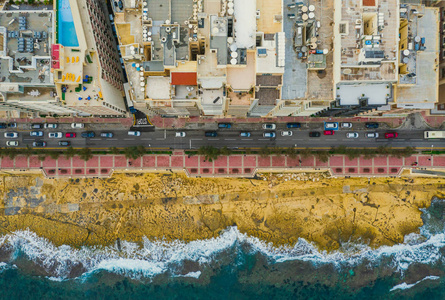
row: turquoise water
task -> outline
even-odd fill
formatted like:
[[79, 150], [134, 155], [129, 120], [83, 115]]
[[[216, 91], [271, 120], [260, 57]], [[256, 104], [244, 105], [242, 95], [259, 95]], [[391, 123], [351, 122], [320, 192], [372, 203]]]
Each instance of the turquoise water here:
[[78, 47], [79, 45], [76, 33], [71, 10], [69, 0], [59, 0], [58, 3], [58, 43], [64, 46], [69, 47]]
[[403, 244], [371, 250], [367, 245], [344, 245], [340, 252], [328, 253], [321, 252], [308, 242], [300, 240], [293, 246], [277, 248], [240, 233], [235, 227], [229, 228], [217, 238], [188, 243], [145, 240], [139, 244], [121, 241], [110, 247], [73, 249], [67, 246], [57, 247], [29, 231], [18, 231], [2, 237], [0, 245], [0, 283], [1, 299], [251, 299], [444, 299], [445, 291], [445, 213], [445, 201], [436, 198], [431, 207], [423, 211], [422, 217], [425, 224], [418, 234], [409, 234]]

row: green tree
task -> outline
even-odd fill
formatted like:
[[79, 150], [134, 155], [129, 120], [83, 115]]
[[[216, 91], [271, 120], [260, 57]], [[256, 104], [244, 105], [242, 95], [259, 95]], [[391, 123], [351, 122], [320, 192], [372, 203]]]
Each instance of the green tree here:
[[323, 162], [327, 162], [330, 156], [330, 155], [329, 151], [326, 151], [322, 150], [320, 151], [316, 151], [314, 152], [315, 156], [321, 160]]
[[204, 156], [206, 160], [211, 161], [217, 159], [220, 154], [220, 150], [212, 146], [203, 146], [198, 149], [198, 154]]
[[34, 151], [32, 147], [28, 145], [27, 145], [25, 149], [24, 148], [23, 153], [28, 159], [32, 154], [33, 156]]
[[68, 159], [73, 157], [77, 154], [77, 150], [75, 149], [71, 146], [69, 147], [68, 147], [66, 151], [64, 153], [66, 158]]
[[116, 155], [120, 154], [120, 150], [116, 147], [110, 147], [109, 150], [111, 153]]
[[270, 155], [271, 153], [270, 149], [266, 146], [263, 146], [265, 147], [260, 148], [259, 152], [260, 156], [264, 158]]
[[141, 157], [146, 154], [146, 148], [144, 146], [140, 145], [141, 146], [137, 146], [138, 157]]
[[220, 154], [224, 156], [228, 156], [232, 154], [232, 150], [228, 149], [227, 146], [224, 146], [224, 147], [220, 149]]
[[46, 159], [46, 155], [47, 154], [43, 153], [38, 155], [38, 159], [41, 161], [45, 161]]
[[292, 147], [288, 147], [286, 150], [286, 154], [292, 159], [295, 159], [297, 157], [297, 153], [296, 149]]
[[56, 160], [60, 157], [61, 153], [58, 151], [51, 151], [48, 153], [51, 158], [55, 160]]
[[416, 151], [415, 147], [413, 147], [407, 146], [403, 151], [403, 156], [405, 157], [409, 157], [416, 153]]
[[126, 147], [124, 151], [124, 154], [127, 159], [137, 159], [139, 157], [139, 153], [137, 147], [133, 146], [129, 147]]
[[9, 157], [10, 159], [14, 159], [18, 154], [18, 151], [16, 149], [8, 148], [6, 149], [5, 150], [5, 155]]
[[82, 160], [86, 161], [90, 160], [93, 156], [91, 149], [87, 148], [82, 148], [79, 152], [79, 156]]
[[313, 155], [313, 152], [308, 148], [306, 148], [300, 151], [299, 152], [303, 158], [307, 158], [312, 155]]

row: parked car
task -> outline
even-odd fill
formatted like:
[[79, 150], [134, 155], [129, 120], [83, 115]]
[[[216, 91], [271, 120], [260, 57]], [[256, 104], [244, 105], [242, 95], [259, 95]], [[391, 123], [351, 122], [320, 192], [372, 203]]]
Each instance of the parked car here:
[[30, 125], [30, 129], [42, 129], [43, 127], [43, 125], [39, 123], [35, 123]]
[[267, 124], [263, 124], [262, 127], [263, 129], [268, 130], [275, 130], [276, 128], [276, 124], [266, 123]]
[[10, 122], [12, 123], [8, 123], [7, 126], [9, 128], [17, 128], [17, 123], [15, 122]]
[[366, 124], [365, 122], [365, 127], [368, 128], [375, 128], [373, 129], [379, 128], [379, 124], [376, 122], [367, 122]]
[[67, 141], [59, 141], [59, 146], [70, 146], [71, 144], [71, 142]]
[[72, 132], [67, 132], [65, 135], [66, 138], [75, 138], [76, 137], [76, 133]]
[[100, 135], [101, 137], [106, 138], [111, 138], [115, 135], [111, 132], [102, 132]]
[[287, 123], [287, 128], [299, 128], [301, 127], [301, 123]]
[[292, 136], [293, 132], [292, 134], [292, 131], [281, 131], [281, 136]]
[[324, 135], [334, 135], [335, 132], [332, 130], [324, 130], [323, 134], [324, 132]]
[[249, 132], [240, 132], [240, 137], [250, 137], [251, 135], [251, 133]]
[[49, 134], [48, 132], [48, 137], [51, 138], [61, 138], [63, 137], [63, 133], [61, 132], [50, 132]]
[[84, 128], [84, 124], [82, 123], [72, 123], [71, 126], [71, 128], [77, 129]]
[[336, 122], [325, 122], [325, 129], [338, 129], [338, 123]]
[[5, 123], [0, 123], [0, 129], [6, 129], [7, 128], [7, 124]]
[[18, 133], [16, 132], [5, 132], [4, 135], [5, 138], [18, 138]]
[[16, 140], [12, 141], [6, 141], [6, 146], [11, 147], [17, 147], [19, 145], [18, 141], [14, 141]]
[[52, 123], [45, 123], [44, 126], [44, 128], [55, 129], [58, 127], [58, 124]]
[[217, 132], [213, 131], [209, 131], [205, 132], [205, 137], [217, 137]]
[[263, 132], [263, 137], [268, 138], [274, 138], [276, 137], [276, 133], [274, 132], [265, 132], [264, 134]]
[[184, 132], [176, 132], [175, 135], [175, 137], [185, 137], [186, 135], [186, 133]]
[[218, 123], [218, 128], [227, 128], [227, 129], [231, 128], [231, 124], [229, 123]]
[[398, 137], [398, 133], [396, 132], [387, 132], [389, 133], [385, 133], [385, 138], [387, 139], [396, 138]]
[[352, 123], [348, 122], [345, 122], [341, 123], [341, 128], [352, 128]]
[[368, 132], [367, 134], [366, 132], [366, 137], [369, 138], [377, 138], [379, 137], [379, 133], [375, 132]]
[[40, 137], [44, 135], [43, 131], [31, 131], [30, 134], [30, 136]]
[[348, 132], [346, 135], [347, 138], [357, 138], [359, 137], [359, 133], [355, 132]]
[[92, 131], [85, 131], [87, 132], [82, 132], [81, 135], [82, 138], [93, 138], [95, 137], [95, 133]]
[[309, 137], [320, 137], [321, 136], [320, 132], [309, 132]]
[[46, 147], [47, 143], [44, 141], [36, 141], [32, 143], [33, 147]]
[[141, 132], [139, 131], [128, 131], [128, 135], [131, 136], [141, 136]]

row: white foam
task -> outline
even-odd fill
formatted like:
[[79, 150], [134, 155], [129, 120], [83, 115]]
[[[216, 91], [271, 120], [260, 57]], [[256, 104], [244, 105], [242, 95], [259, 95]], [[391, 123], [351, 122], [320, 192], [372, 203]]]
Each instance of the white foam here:
[[404, 290], [409, 289], [413, 287], [421, 282], [425, 280], [436, 280], [441, 278], [437, 276], [428, 276], [412, 284], [408, 284], [404, 282], [395, 286], [394, 287], [390, 289], [390, 293], [391, 292], [395, 290]]
[[175, 275], [175, 277], [189, 277], [198, 279], [201, 275], [201, 271], [197, 271], [195, 272], [190, 272], [184, 275]]
[[366, 260], [377, 264], [385, 257], [390, 257], [394, 269], [401, 271], [406, 270], [410, 264], [417, 262], [424, 264], [433, 263], [441, 259], [441, 250], [445, 245], [445, 234], [439, 234], [433, 235], [417, 244], [400, 244], [393, 246], [386, 246], [375, 249], [363, 244], [345, 243], [341, 250], [328, 253], [317, 249], [312, 243], [300, 238], [295, 245], [278, 247], [242, 233], [235, 227], [230, 227], [217, 237], [205, 240], [199, 240], [191, 242], [158, 240], [152, 241], [144, 238], [141, 247], [139, 244], [122, 241], [120, 249], [116, 246], [102, 247], [84, 247], [80, 249], [75, 249], [68, 246], [56, 246], [32, 232], [27, 230], [14, 232], [0, 238], [0, 243], [8, 244], [15, 248], [16, 252], [22, 252], [29, 258], [49, 271], [54, 277], [68, 278], [73, 265], [80, 264], [86, 269], [85, 277], [100, 270], [105, 270], [136, 278], [150, 277], [167, 272], [172, 264], [179, 264], [187, 260], [194, 261], [203, 264], [211, 262], [217, 254], [224, 250], [234, 248], [239, 251], [241, 244], [248, 244], [253, 252], [259, 252], [267, 256], [273, 262], [282, 262], [290, 260], [310, 261], [314, 264], [332, 264], [337, 267], [346, 266], [352, 266]]

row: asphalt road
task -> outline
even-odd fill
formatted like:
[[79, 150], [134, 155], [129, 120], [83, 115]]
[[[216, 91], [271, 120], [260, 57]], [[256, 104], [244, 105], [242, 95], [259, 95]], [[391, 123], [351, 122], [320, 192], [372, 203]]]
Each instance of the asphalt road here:
[[[445, 148], [445, 140], [427, 140], [423, 138], [425, 129], [409, 129], [391, 130], [382, 124], [379, 129], [367, 130], [362, 123], [354, 124], [352, 129], [340, 129], [330, 136], [323, 136], [323, 123], [303, 123], [302, 128], [292, 130], [292, 136], [281, 136], [281, 131], [288, 130], [285, 124], [277, 124], [276, 133], [276, 138], [263, 138], [263, 133], [268, 131], [262, 129], [261, 124], [233, 124], [231, 129], [218, 129], [216, 123], [213, 124], [195, 124], [188, 129], [172, 130], [156, 129], [150, 132], [142, 132], [141, 136], [129, 136], [126, 130], [122, 128], [113, 130], [109, 124], [86, 124], [84, 129], [72, 129], [69, 124], [59, 124], [58, 129], [41, 129], [45, 135], [39, 138], [30, 136], [29, 124], [19, 124], [18, 128], [0, 129], [0, 147], [6, 147], [6, 139], [3, 132], [19, 132], [19, 137], [15, 140], [19, 141], [19, 147], [32, 146], [33, 141], [47, 141], [47, 148], [65, 148], [58, 145], [58, 141], [70, 141], [72, 147], [102, 148], [136, 146], [140, 145], [153, 148], [194, 149], [207, 145], [218, 147], [241, 148], [246, 147], [250, 148], [269, 147], [278, 147], [319, 148], [343, 145], [349, 147], [376, 147], [380, 146], [401, 147], [411, 146], [419, 148]], [[96, 137], [92, 138], [82, 138], [80, 133], [89, 130], [95, 131]], [[63, 132], [64, 137], [60, 139], [48, 138], [48, 132]], [[384, 139], [384, 132], [396, 132], [400, 135], [394, 139]], [[379, 132], [379, 138], [369, 138], [365, 137], [365, 132]], [[204, 137], [204, 131], [214, 131], [218, 133], [218, 137]], [[100, 132], [113, 132], [113, 138], [100, 138]], [[309, 138], [309, 131], [319, 131], [322, 135], [317, 138]], [[359, 138], [346, 138], [348, 132], [359, 132]], [[65, 132], [73, 132], [77, 133], [77, 138], [65, 138]], [[186, 138], [174, 137], [177, 131], [186, 131]], [[247, 131], [251, 133], [251, 137], [239, 137], [240, 131]]]

